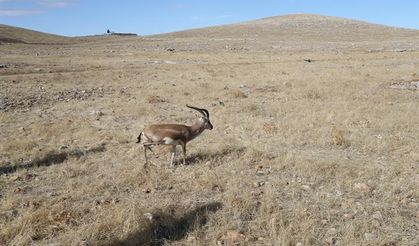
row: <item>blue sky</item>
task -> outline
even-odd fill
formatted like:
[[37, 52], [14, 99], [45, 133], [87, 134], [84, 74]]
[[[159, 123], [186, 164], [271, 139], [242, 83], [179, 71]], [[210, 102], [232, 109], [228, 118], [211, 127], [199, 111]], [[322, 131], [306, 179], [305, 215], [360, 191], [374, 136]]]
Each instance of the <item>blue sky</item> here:
[[0, 23], [68, 36], [78, 36], [104, 33], [108, 29], [117, 32], [131, 32], [144, 35], [168, 32], [193, 28], [232, 23], [261, 18], [296, 13], [307, 13], [343, 17], [367, 21], [369, 22], [394, 26], [419, 29], [419, 0], [320, 0], [210, 0], [206, 1], [200, 0], [151, 0], [147, 1], [141, 0], [122, 0], [118, 1], [92, 0], [0, 0]]

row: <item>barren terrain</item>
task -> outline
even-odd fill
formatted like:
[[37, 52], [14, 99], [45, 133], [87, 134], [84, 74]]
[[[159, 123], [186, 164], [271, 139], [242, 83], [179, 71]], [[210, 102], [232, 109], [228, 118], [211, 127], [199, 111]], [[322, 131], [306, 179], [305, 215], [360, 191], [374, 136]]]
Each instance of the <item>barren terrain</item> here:
[[[143, 37], [89, 37], [72, 39], [18, 30], [11, 36], [0, 32], [0, 245], [419, 245], [419, 31], [387, 27], [345, 19], [310, 15], [291, 15], [232, 25]], [[150, 169], [144, 170], [143, 148], [134, 141], [145, 125], [158, 122], [191, 124], [199, 115], [186, 108], [186, 104], [208, 108], [214, 128], [188, 144], [187, 166], [178, 165], [171, 171], [168, 166], [170, 147], [154, 147], [160, 158], [153, 157]]]

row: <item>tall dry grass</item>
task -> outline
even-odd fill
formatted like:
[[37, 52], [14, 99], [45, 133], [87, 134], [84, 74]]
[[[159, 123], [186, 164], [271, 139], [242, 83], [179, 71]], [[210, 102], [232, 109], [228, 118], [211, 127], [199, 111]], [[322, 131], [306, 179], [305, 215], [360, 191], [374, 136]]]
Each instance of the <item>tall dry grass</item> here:
[[[37, 101], [33, 107], [0, 113], [1, 124], [0, 139], [0, 243], [6, 245], [317, 245], [417, 245], [418, 207], [418, 123], [417, 91], [390, 89], [391, 83], [412, 79], [418, 69], [416, 51], [403, 52], [354, 50], [310, 52], [304, 47], [295, 47], [293, 52], [258, 52], [203, 50], [166, 52], [145, 39], [121, 42], [113, 41], [67, 46], [65, 58], [53, 53], [44, 65], [52, 69], [52, 73], [27, 73], [31, 69], [23, 65], [19, 75], [0, 75], [1, 87], [17, 100], [36, 95], [40, 80], [45, 89], [45, 100]], [[214, 128], [188, 144], [187, 166], [177, 166], [173, 171], [168, 168], [168, 148], [163, 146], [154, 148], [160, 158], [151, 158], [153, 165], [145, 171], [142, 147], [135, 144], [136, 137], [146, 124], [158, 122], [176, 122], [189, 124], [199, 116], [184, 107], [185, 103], [209, 109]], [[41, 64], [43, 59], [26, 55], [34, 49], [46, 52], [47, 46], [20, 46], [9, 59], [18, 64]], [[54, 100], [56, 93], [100, 87], [104, 92], [84, 99]], [[309, 56], [315, 61], [308, 63], [303, 61]], [[12, 86], [10, 80], [16, 80], [20, 86]], [[161, 40], [161, 45], [173, 41]]]

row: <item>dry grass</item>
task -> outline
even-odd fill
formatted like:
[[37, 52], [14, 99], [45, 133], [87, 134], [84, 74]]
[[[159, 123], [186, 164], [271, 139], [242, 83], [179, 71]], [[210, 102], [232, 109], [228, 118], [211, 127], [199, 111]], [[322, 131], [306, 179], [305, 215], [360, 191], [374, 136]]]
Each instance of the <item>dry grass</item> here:
[[[218, 40], [178, 38], [106, 39], [84, 44], [65, 45], [52, 50], [47, 46], [15, 44], [0, 47], [0, 63], [12, 64], [5, 70], [0, 70], [0, 97], [16, 105], [0, 112], [0, 245], [334, 245], [418, 245], [419, 177], [419, 158], [418, 147], [419, 131], [418, 90], [390, 89], [392, 84], [417, 77], [418, 38], [406, 40], [397, 36], [384, 42], [377, 41], [359, 42], [348, 46], [345, 40], [328, 43], [327, 50], [318, 42], [283, 42], [283, 48], [266, 47], [274, 39], [263, 42], [248, 40], [245, 45], [232, 39]], [[146, 124], [157, 122], [191, 123], [197, 116], [185, 104], [200, 106], [209, 109], [214, 128], [188, 144], [187, 166], [177, 166], [173, 172], [168, 167], [168, 148], [163, 146], [154, 149], [160, 158], [152, 158], [153, 165], [146, 171], [143, 167], [143, 149], [135, 144], [136, 138]], [[404, 45], [415, 48], [406, 52], [392, 51]], [[176, 53], [167, 52], [164, 47], [175, 47]], [[32, 70], [41, 65], [46, 72]], [[312, 34], [301, 33], [306, 41]], [[312, 59], [311, 64], [303, 61], [308, 58]]]

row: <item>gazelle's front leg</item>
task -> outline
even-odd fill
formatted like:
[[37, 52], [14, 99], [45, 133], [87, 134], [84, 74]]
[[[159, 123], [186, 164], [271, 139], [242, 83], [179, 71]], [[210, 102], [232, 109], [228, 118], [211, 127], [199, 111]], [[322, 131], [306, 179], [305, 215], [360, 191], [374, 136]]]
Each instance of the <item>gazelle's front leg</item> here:
[[186, 165], [186, 143], [182, 143], [183, 157], [183, 165]]
[[173, 168], [173, 165], [176, 154], [176, 145], [172, 145], [172, 150], [171, 157], [170, 168]]
[[147, 154], [147, 150], [149, 147], [144, 145], [144, 153], [145, 161], [144, 168], [147, 168], [148, 161]]

